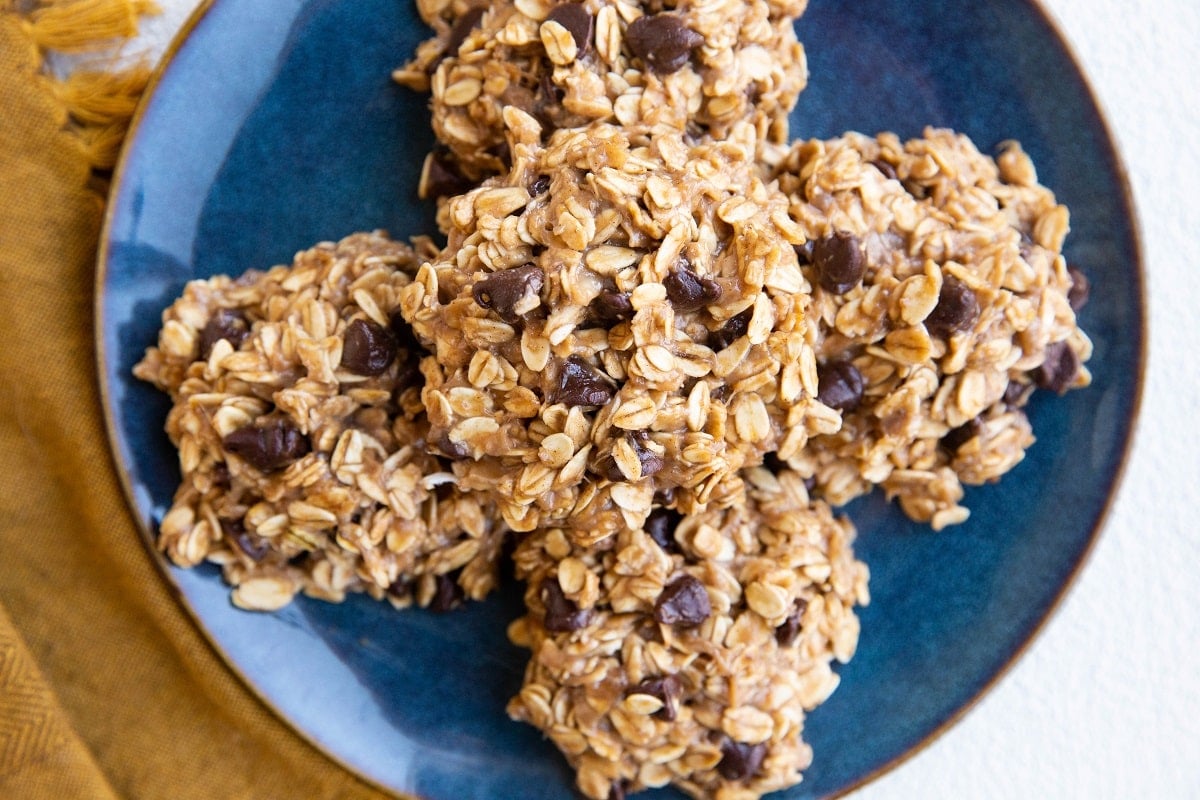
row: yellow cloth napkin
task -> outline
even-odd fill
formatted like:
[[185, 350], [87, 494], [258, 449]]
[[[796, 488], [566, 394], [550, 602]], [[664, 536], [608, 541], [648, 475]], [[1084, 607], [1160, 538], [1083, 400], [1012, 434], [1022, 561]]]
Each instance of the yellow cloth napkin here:
[[[371, 798], [384, 796], [322, 755], [273, 715], [227, 668], [173, 598], [141, 542], [123, 498], [109, 452], [97, 388], [92, 313], [96, 244], [104, 208], [91, 168], [111, 158], [112, 128], [83, 128], [85, 111], [69, 119], [61, 97], [65, 86], [38, 75], [42, 55], [31, 33], [28, 3], [0, 0], [0, 454], [0, 792], [0, 798], [173, 798]], [[98, 4], [75, 1], [66, 10], [92, 8]]]

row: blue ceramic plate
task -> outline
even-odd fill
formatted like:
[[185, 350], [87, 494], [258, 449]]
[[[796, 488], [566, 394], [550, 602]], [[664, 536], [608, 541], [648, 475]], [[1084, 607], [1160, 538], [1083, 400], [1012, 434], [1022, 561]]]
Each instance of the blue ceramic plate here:
[[[1062, 42], [1037, 6], [1024, 0], [816, 0], [798, 27], [810, 55], [812, 79], [793, 116], [794, 135], [831, 136], [848, 129], [917, 135], [927, 123], [961, 129], [986, 149], [1004, 139], [1019, 138], [1038, 165], [1041, 177], [1073, 211], [1067, 255], [1096, 285], [1081, 322], [1095, 341], [1094, 386], [1064, 398], [1036, 395], [1029, 412], [1039, 441], [1026, 460], [999, 485], [969, 491], [970, 522], [941, 536], [908, 522], [876, 497], [857, 503], [851, 512], [861, 532], [859, 554], [871, 565], [873, 603], [863, 612], [861, 645], [832, 700], [812, 714], [806, 732], [817, 758], [802, 785], [780, 796], [792, 800], [840, 794], [899, 761], [957, 718], [1019, 654], [1050, 613], [1092, 544], [1120, 473], [1138, 400], [1143, 358], [1143, 292], [1135, 221], [1120, 163], [1088, 88]], [[380, 226], [399, 236], [432, 231], [431, 209], [414, 198], [419, 166], [431, 140], [424, 99], [392, 85], [388, 76], [426, 33], [407, 0], [281, 0], [265, 3], [224, 1], [199, 16], [165, 68], [128, 141], [109, 209], [98, 286], [99, 365], [117, 462], [148, 541], [179, 479], [175, 455], [163, 432], [167, 399], [131, 377], [130, 369], [155, 338], [161, 312], [191, 278], [278, 264], [314, 242]], [[520, 684], [524, 654], [505, 641], [504, 627], [521, 612], [517, 590], [450, 616], [400, 611], [357, 597], [341, 606], [303, 600], [272, 616], [236, 611], [214, 569], [166, 569], [166, 576], [216, 648], [262, 699], [329, 755], [381, 786], [436, 800], [570, 797], [571, 776], [553, 747], [530, 728], [506, 720], [503, 704]]]

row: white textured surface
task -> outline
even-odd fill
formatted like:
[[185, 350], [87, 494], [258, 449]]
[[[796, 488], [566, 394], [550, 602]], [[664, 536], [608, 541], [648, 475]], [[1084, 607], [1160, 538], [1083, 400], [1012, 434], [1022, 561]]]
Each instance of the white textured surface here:
[[[960, 722], [904, 764], [853, 795], [854, 800], [1061, 798], [1173, 800], [1200, 797], [1200, 525], [1193, 505], [1200, 496], [1199, 363], [1193, 348], [1200, 339], [1200, 215], [1196, 198], [1200, 183], [1200, 4], [1195, 0], [1045, 0], [1092, 82], [1124, 156], [1141, 221], [1149, 291], [1150, 361], [1135, 449], [1105, 531], [1066, 601], [1016, 667]], [[153, 25], [151, 49], [182, 19], [193, 0], [164, 0], [168, 16]]]

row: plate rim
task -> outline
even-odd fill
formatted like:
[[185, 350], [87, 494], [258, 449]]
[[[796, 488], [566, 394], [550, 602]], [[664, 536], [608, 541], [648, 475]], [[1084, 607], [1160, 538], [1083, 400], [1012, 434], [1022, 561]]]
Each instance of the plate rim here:
[[[1109, 152], [1120, 192], [1119, 202], [1128, 212], [1129, 236], [1132, 247], [1131, 282], [1137, 314], [1134, 380], [1128, 415], [1119, 420], [1126, 428], [1101, 507], [1079, 556], [1052, 596], [1040, 618], [989, 678], [955, 711], [902, 752], [822, 799], [833, 800], [851, 795], [918, 756], [962, 720], [1011, 673], [1059, 613], [1068, 594], [1074, 590], [1110, 520], [1114, 504], [1123, 487], [1140, 427], [1149, 349], [1149, 319], [1143, 227], [1123, 154], [1105, 107], [1059, 19], [1038, 0], [1022, 0], [1061, 49], [1096, 116], [1102, 144]], [[110, 200], [123, 182], [132, 145], [157, 90], [183, 45], [219, 0], [200, 0], [158, 58], [128, 126], [117, 163], [111, 176], [97, 249], [93, 305], [93, 334], [99, 396], [111, 462], [119, 480], [128, 510], [147, 553], [167, 588], [218, 660], [224, 664], [258, 702], [304, 742], [359, 781], [400, 800], [418, 797], [383, 783], [349, 764], [291, 719], [246, 674], [216, 639], [171, 573], [173, 568], [158, 548], [149, 523], [139, 512], [130, 473], [120, 452], [117, 420], [113, 412], [107, 370], [104, 303], [115, 205]]]

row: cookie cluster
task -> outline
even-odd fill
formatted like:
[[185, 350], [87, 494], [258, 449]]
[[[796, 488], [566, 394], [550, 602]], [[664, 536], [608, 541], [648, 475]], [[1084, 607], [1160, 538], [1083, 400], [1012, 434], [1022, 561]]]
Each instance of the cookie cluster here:
[[291, 266], [192, 283], [166, 313], [159, 341], [134, 371], [173, 397], [166, 430], [179, 450], [183, 481], [160, 528], [160, 545], [177, 565], [219, 562], [241, 607], [274, 610], [300, 592], [336, 602], [350, 591], [443, 611], [496, 586], [500, 558], [511, 551], [528, 609], [508, 634], [532, 654], [510, 714], [543, 730], [575, 768], [583, 795], [602, 800], [672, 783], [697, 798], [748, 799], [796, 784], [814, 755], [802, 739], [804, 717], [837, 687], [833, 663], [851, 659], [860, 632], [854, 609], [868, 602], [867, 568], [853, 556], [854, 527], [832, 508], [878, 486], [909, 516], [939, 529], [966, 520], [962, 485], [994, 481], [1020, 461], [1034, 437], [1022, 409], [1031, 392], [1087, 386], [1091, 344], [1074, 319], [1088, 284], [1060, 255], [1069, 219], [1016, 143], [991, 159], [964, 137], [941, 129], [905, 143], [891, 133], [788, 144], [787, 117], [808, 77], [794, 25], [805, 3], [781, 0], [586, 0], [582, 2], [417, 0], [435, 34], [394, 78], [429, 92], [438, 148], [427, 156], [419, 190], [437, 201], [445, 247], [361, 233], [299, 253]]

